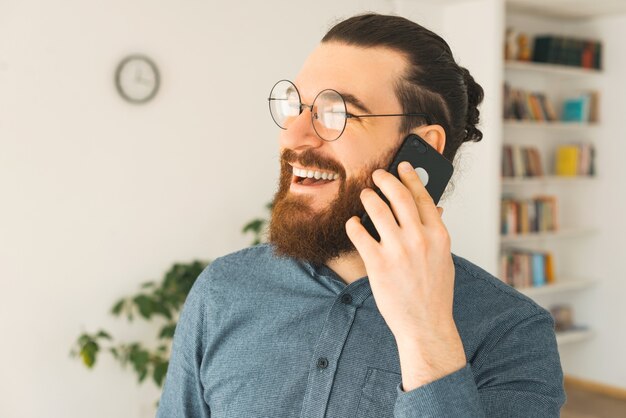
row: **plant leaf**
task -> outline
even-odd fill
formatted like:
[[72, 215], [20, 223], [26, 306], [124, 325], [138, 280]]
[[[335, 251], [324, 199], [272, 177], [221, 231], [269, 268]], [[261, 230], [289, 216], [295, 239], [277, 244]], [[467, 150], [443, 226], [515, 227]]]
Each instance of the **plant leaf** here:
[[88, 368], [92, 368], [95, 363], [96, 359], [97, 351], [98, 353], [99, 348], [98, 344], [93, 341], [90, 341], [81, 348], [80, 355], [83, 362]]
[[112, 337], [106, 331], [102, 330], [100, 330], [96, 336], [102, 338], [109, 339], [107, 340], [112, 340]]
[[142, 317], [149, 320], [154, 310], [153, 307], [154, 304], [152, 299], [146, 295], [141, 294], [141, 295], [135, 297], [133, 300], [137, 306]]
[[161, 330], [159, 336], [160, 339], [172, 339], [174, 335], [176, 327], [176, 323], [172, 323], [165, 325]]
[[138, 372], [139, 376], [138, 380], [140, 384], [145, 378], [146, 378], [148, 370], [145, 368]]
[[265, 221], [262, 219], [255, 219], [245, 225], [242, 231], [244, 233], [246, 233], [250, 231], [254, 233], [258, 233], [262, 228]]
[[116, 316], [119, 316], [124, 305], [125, 299], [120, 299], [113, 307], [111, 310], [111, 313]]
[[157, 385], [157, 386], [162, 387], [163, 383], [163, 379], [164, 379], [166, 375], [169, 362], [165, 361], [160, 361], [154, 366], [153, 375], [153, 379]]

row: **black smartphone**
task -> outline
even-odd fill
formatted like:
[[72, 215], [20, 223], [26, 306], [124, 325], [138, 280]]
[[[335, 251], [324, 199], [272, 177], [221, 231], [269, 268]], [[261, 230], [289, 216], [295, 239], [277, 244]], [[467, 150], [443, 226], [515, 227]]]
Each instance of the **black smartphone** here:
[[[411, 164], [418, 174], [427, 191], [428, 191], [436, 205], [441, 197], [453, 173], [453, 166], [448, 160], [422, 138], [415, 134], [410, 134], [404, 140], [387, 169], [390, 173], [399, 178], [398, 173], [398, 166], [400, 162], [407, 161]], [[368, 232], [378, 241], [380, 241], [380, 237], [367, 213], [361, 217], [361, 222]], [[380, 189], [376, 188], [377, 193], [389, 206], [389, 202]]]

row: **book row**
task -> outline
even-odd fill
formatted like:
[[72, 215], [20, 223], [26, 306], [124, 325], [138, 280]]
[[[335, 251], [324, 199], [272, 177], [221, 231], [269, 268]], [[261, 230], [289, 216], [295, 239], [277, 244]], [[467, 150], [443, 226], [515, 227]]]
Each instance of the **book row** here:
[[535, 177], [544, 175], [544, 171], [542, 167], [541, 157], [537, 147], [531, 147], [512, 145], [503, 145], [502, 168], [502, 177]]
[[599, 41], [593, 40], [551, 35], [534, 36], [533, 44], [532, 61], [536, 62], [549, 63], [572, 66], [593, 69], [602, 69], [602, 45]]
[[553, 257], [551, 253], [547, 252], [536, 252], [519, 249], [510, 249], [501, 253], [500, 260], [500, 277], [502, 281], [516, 288], [522, 288], [542, 286], [555, 281]]
[[503, 197], [501, 203], [501, 234], [507, 236], [530, 233], [549, 232], [557, 231], [559, 223], [557, 217], [557, 200], [556, 196], [544, 195], [535, 197], [528, 199], [516, 199], [508, 197]]
[[596, 174], [595, 163], [595, 149], [593, 145], [588, 143], [561, 145], [556, 148], [555, 157], [555, 174], [562, 176], [579, 176], [583, 175], [592, 176]]
[[507, 81], [504, 85], [503, 116], [505, 120], [517, 120], [551, 122], [559, 121], [570, 122], [588, 122], [593, 123], [598, 121], [598, 115], [599, 93], [595, 91], [584, 92], [578, 95], [564, 99], [558, 110], [550, 99], [542, 92], [533, 92], [519, 88], [513, 88]]
[[[588, 143], [578, 143], [576, 144], [569, 144], [559, 145], [555, 147], [553, 174], [559, 176], [591, 176], [595, 175], [595, 149], [593, 145]], [[537, 147], [531, 146], [504, 145], [502, 159], [501, 173], [504, 178], [510, 178], [514, 177], [521, 178], [542, 177], [544, 172], [541, 155]]]

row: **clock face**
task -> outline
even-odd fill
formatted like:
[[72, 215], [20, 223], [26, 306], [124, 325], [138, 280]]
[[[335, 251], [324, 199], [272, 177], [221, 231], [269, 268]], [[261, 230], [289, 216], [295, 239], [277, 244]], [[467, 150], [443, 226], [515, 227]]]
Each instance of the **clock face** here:
[[158, 90], [160, 82], [159, 72], [154, 62], [147, 57], [140, 55], [131, 55], [122, 60], [118, 66], [115, 75], [116, 86], [119, 93], [124, 99], [132, 103], [145, 103], [152, 99], [156, 94]]

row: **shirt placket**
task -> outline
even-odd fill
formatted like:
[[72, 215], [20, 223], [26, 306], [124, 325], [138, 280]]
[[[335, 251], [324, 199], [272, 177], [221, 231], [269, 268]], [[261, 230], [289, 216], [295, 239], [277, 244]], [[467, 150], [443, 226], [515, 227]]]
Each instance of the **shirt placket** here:
[[341, 301], [343, 296], [345, 301], [351, 295], [342, 292], [333, 304], [326, 319], [325, 324], [310, 362], [308, 379], [301, 416], [301, 418], [320, 418], [324, 417], [333, 383], [339, 358], [355, 316], [355, 308]]

